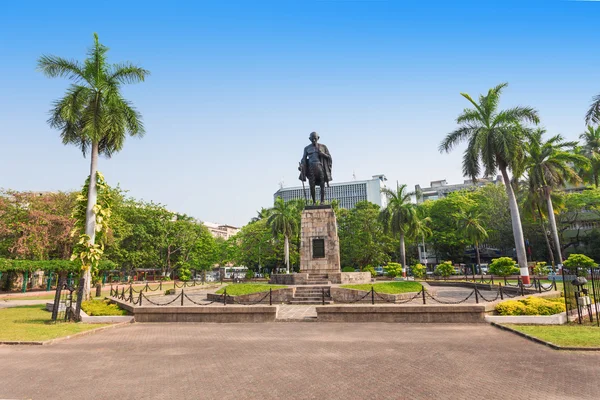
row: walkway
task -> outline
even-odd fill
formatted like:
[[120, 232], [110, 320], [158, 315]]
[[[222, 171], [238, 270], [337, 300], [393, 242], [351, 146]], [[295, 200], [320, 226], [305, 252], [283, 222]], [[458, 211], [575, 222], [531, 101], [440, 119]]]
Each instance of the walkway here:
[[0, 398], [15, 399], [169, 399], [208, 399], [228, 400], [251, 399], [343, 399], [347, 400], [402, 399], [598, 399], [600, 376], [600, 354], [589, 352], [558, 352], [487, 325], [340, 323], [192, 324], [136, 324], [71, 339], [48, 346], [0, 346], [0, 357], [3, 367], [0, 376]]
[[45, 304], [49, 302], [53, 302], [53, 300], [0, 300], [0, 309], [21, 306], [32, 305]]

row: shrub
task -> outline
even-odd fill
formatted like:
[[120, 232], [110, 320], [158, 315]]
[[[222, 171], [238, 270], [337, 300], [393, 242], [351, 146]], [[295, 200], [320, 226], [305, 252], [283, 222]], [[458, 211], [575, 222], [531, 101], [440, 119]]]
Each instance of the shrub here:
[[98, 299], [96, 300], [82, 301], [81, 307], [85, 313], [91, 316], [110, 316], [127, 315], [127, 311], [120, 308], [115, 304], [110, 303], [109, 300], [102, 300]]
[[402, 276], [402, 265], [398, 263], [389, 262], [384, 268], [385, 274], [388, 276], [393, 278], [397, 276]]
[[538, 297], [531, 297], [521, 300], [510, 300], [499, 303], [495, 308], [496, 312], [501, 315], [554, 315], [565, 311], [564, 298], [558, 298], [546, 299]]
[[435, 270], [435, 274], [439, 276], [447, 277], [454, 274], [454, 268], [451, 261], [447, 261], [438, 265]]
[[411, 267], [411, 271], [412, 275], [416, 278], [422, 278], [425, 276], [426, 272], [426, 268], [424, 265], [420, 264], [417, 264]]
[[248, 270], [246, 273], [245, 278], [248, 279], [253, 279], [255, 276], [255, 274], [253, 270]]
[[182, 267], [179, 270], [179, 280], [182, 281], [186, 282], [190, 280], [191, 280], [191, 272], [188, 268]]
[[491, 265], [490, 263], [489, 270], [490, 274], [494, 275], [503, 276], [507, 276], [517, 274], [519, 274], [519, 268], [515, 266], [515, 263], [513, 259], [509, 257], [502, 257], [495, 259], [493, 259]]
[[576, 267], [592, 268], [597, 266], [593, 259], [583, 254], [570, 254], [567, 260], [564, 261], [564, 266], [569, 268]]
[[363, 272], [368, 272], [370, 273], [372, 278], [376, 277], [377, 274], [374, 268], [374, 267], [369, 265], [363, 268]]
[[265, 279], [269, 280], [270, 278], [270, 274], [266, 273], [263, 274], [263, 275]]
[[347, 266], [342, 268], [342, 272], [353, 272], [356, 270], [352, 267]]
[[549, 267], [546, 264], [546, 262], [537, 262], [534, 268], [533, 269], [533, 273], [536, 275], [547, 275], [550, 271]]

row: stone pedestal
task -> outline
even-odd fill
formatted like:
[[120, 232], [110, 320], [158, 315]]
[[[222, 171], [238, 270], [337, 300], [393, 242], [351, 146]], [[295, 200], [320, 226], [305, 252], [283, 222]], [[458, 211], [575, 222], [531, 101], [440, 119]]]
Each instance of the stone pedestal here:
[[340, 260], [340, 252], [336, 218], [331, 205], [322, 205], [320, 206], [308, 206], [303, 210], [301, 218], [300, 268], [300, 273], [317, 274], [341, 273]]

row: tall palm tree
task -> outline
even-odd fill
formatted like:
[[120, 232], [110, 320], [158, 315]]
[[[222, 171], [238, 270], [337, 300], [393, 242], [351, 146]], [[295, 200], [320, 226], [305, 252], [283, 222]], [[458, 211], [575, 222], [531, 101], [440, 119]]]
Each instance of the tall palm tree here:
[[458, 229], [467, 239], [473, 243], [476, 253], [477, 265], [481, 266], [479, 247], [482, 241], [486, 240], [488, 238], [488, 234], [482, 223], [482, 214], [472, 209], [464, 210], [454, 215]]
[[479, 96], [478, 102], [474, 101], [467, 93], [460, 94], [472, 104], [474, 108], [467, 108], [458, 116], [457, 121], [460, 127], [447, 135], [439, 147], [440, 152], [449, 152], [459, 143], [463, 141], [468, 142], [463, 158], [463, 174], [475, 180], [482, 172], [486, 176], [494, 175], [499, 168], [502, 175], [509, 202], [510, 211], [517, 258], [522, 278], [524, 283], [529, 283], [529, 276], [524, 239], [518, 206], [509, 175], [509, 170], [516, 168], [522, 159], [524, 153], [522, 149], [524, 140], [523, 125], [528, 122], [536, 124], [540, 122], [537, 111], [533, 108], [520, 106], [504, 110], [499, 110], [499, 102], [502, 91], [508, 84], [504, 83], [489, 90], [487, 94]]
[[581, 154], [585, 156], [590, 162], [589, 168], [581, 171], [581, 175], [591, 181], [597, 189], [599, 185], [600, 169], [600, 126], [598, 127], [588, 126], [586, 131], [579, 136], [583, 143], [580, 149]]
[[583, 156], [567, 150], [574, 147], [578, 142], [565, 142], [561, 135], [556, 135], [545, 141], [543, 140], [544, 129], [538, 129], [528, 134], [530, 140], [524, 145], [525, 154], [524, 169], [528, 177], [528, 182], [530, 186], [530, 191], [540, 191], [546, 203], [548, 219], [556, 253], [556, 261], [562, 265], [562, 257], [551, 194], [554, 188], [564, 187], [568, 183], [576, 184], [582, 182], [575, 168], [589, 166], [589, 161]]
[[419, 224], [416, 205], [411, 202], [411, 198], [415, 193], [408, 192], [406, 184], [401, 185], [397, 184], [396, 192], [385, 187], [381, 191], [387, 198], [387, 205], [380, 213], [380, 218], [386, 233], [391, 230], [393, 234], [399, 236], [400, 244], [400, 253], [403, 275], [406, 278], [406, 262], [405, 239], [409, 236], [414, 233], [416, 227], [422, 227], [418, 229], [424, 230], [426, 228]]
[[287, 203], [279, 196], [275, 201], [274, 206], [271, 210], [267, 222], [271, 228], [274, 237], [276, 237], [280, 234], [283, 234], [284, 238], [284, 246], [286, 270], [288, 274], [290, 272], [289, 253], [289, 243], [290, 237], [292, 237], [297, 230], [298, 226], [298, 219], [296, 213], [297, 210], [294, 204]]
[[[50, 78], [63, 77], [73, 81], [65, 96], [54, 102], [48, 122], [51, 127], [59, 130], [63, 143], [75, 145], [80, 148], [84, 156], [89, 152], [91, 156], [89, 185], [85, 229], [85, 233], [89, 238], [89, 243], [94, 245], [96, 218], [94, 210], [97, 198], [97, 170], [98, 156], [102, 154], [108, 158], [122, 149], [127, 135], [132, 136], [143, 136], [144, 132], [141, 116], [131, 103], [122, 97], [120, 91], [122, 84], [142, 82], [149, 75], [149, 71], [129, 63], [109, 64], [106, 59], [108, 48], [99, 43], [98, 35], [94, 32], [94, 45], [89, 49], [87, 58], [82, 62], [51, 55], [44, 55], [38, 59], [38, 69]], [[89, 269], [85, 272], [86, 284], [84, 292], [85, 298], [89, 298], [91, 273]]]

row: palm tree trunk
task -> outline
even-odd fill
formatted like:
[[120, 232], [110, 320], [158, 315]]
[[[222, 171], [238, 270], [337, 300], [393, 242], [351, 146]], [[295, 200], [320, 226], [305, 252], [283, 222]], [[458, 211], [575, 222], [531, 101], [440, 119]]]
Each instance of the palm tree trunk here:
[[557, 257], [558, 263], [561, 267], [563, 262], [562, 257], [560, 243], [557, 230], [556, 222], [554, 214], [552, 201], [551, 198], [551, 191], [549, 187], [544, 188], [544, 193], [546, 198], [548, 213], [548, 217], [550, 228], [552, 235]]
[[542, 212], [539, 205], [537, 205], [538, 213], [540, 218], [540, 222], [542, 230], [543, 235], [545, 239], [546, 244], [552, 267], [554, 273], [555, 261], [554, 254], [549, 240], [547, 235]]
[[527, 264], [527, 258], [524, 241], [524, 237], [520, 217], [517, 201], [508, 175], [506, 165], [500, 165], [500, 170], [503, 177], [508, 198], [510, 212], [515, 245], [520, 272], [521, 277], [524, 284], [530, 284], [529, 272]]
[[288, 274], [290, 273], [289, 254], [289, 240], [287, 235], [285, 235], [284, 246], [285, 256], [286, 270]]
[[480, 254], [478, 246], [478, 242], [476, 240], [475, 244], [476, 256], [477, 261], [477, 265], [480, 271], [481, 267]]
[[[95, 141], [92, 145], [90, 171], [90, 175], [88, 193], [88, 198], [86, 212], [85, 234], [89, 236], [89, 244], [95, 244], [95, 237], [96, 217], [94, 211], [94, 207], [97, 201], [97, 177], [96, 179], [99, 148], [99, 144]], [[91, 266], [89, 266], [84, 273], [85, 282], [83, 294], [85, 300], [89, 300], [91, 297]]]
[[405, 237], [404, 233], [400, 233], [400, 252], [402, 268], [402, 273], [403, 277], [406, 277], [406, 264], [405, 243]]

